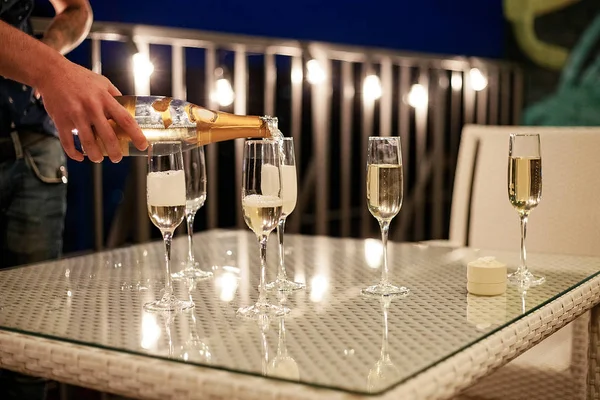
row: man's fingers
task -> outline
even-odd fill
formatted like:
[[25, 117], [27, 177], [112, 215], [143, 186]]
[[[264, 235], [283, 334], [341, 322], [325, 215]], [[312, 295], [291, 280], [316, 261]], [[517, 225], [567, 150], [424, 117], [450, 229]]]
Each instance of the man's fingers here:
[[104, 116], [94, 119], [94, 127], [97, 134], [99, 138], [102, 142], [106, 151], [106, 153], [109, 157], [113, 163], [119, 162], [122, 158], [123, 154], [120, 146], [119, 141], [115, 133], [110, 125]]
[[115, 87], [111, 82], [109, 85], [108, 92], [113, 96], [122, 96], [122, 94], [119, 90], [119, 89]]
[[107, 109], [110, 116], [121, 129], [130, 137], [133, 143], [138, 150], [143, 151], [148, 147], [148, 143], [140, 128], [133, 117], [114, 99], [110, 99]]
[[79, 120], [75, 121], [75, 125], [78, 130], [78, 135], [80, 139], [83, 149], [91, 161], [98, 163], [103, 160], [103, 156], [101, 151], [97, 143], [89, 122], [85, 122], [85, 120]]
[[74, 145], [74, 141], [72, 129], [72, 125], [68, 124], [63, 121], [62, 123], [55, 123], [59, 133], [59, 139], [64, 150], [68, 157], [76, 161], [82, 162], [84, 158], [83, 154], [76, 150]]

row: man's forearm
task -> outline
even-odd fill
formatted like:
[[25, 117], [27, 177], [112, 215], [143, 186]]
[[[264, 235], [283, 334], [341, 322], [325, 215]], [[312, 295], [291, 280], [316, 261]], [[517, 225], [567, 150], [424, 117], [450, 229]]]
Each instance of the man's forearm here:
[[13, 80], [35, 87], [39, 86], [40, 81], [46, 78], [50, 78], [51, 72], [56, 69], [59, 65], [68, 61], [56, 51], [43, 43], [21, 31], [1, 21], [0, 22], [0, 75]]
[[87, 5], [69, 6], [56, 15], [44, 34], [42, 41], [62, 54], [66, 54], [79, 45], [85, 38], [90, 29], [93, 18], [92, 9]]

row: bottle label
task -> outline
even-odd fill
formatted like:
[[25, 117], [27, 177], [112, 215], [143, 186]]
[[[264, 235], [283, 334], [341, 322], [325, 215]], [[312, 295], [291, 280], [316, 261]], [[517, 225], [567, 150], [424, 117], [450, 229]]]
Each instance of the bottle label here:
[[173, 123], [171, 115], [170, 106], [173, 99], [169, 97], [165, 97], [160, 99], [153, 102], [151, 107], [158, 112], [161, 113], [161, 117], [165, 128], [166, 129]]

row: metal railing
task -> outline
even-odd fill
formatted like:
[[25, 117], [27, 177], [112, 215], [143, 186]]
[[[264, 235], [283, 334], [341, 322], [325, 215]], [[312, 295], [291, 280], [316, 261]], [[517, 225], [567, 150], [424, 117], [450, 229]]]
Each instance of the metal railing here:
[[[451, 56], [439, 56], [317, 42], [243, 36], [172, 28], [100, 22], [94, 23], [88, 38], [91, 42], [91, 69], [102, 73], [102, 42], [134, 42], [141, 53], [148, 54], [150, 46], [161, 45], [171, 47], [171, 81], [173, 97], [186, 98], [186, 50], [201, 48], [204, 74], [195, 78], [204, 91], [205, 107], [219, 110], [219, 105], [211, 95], [215, 89], [215, 70], [221, 61], [218, 55], [232, 54], [231, 78], [235, 97], [231, 111], [237, 114], [248, 114], [250, 99], [264, 98], [261, 110], [252, 110], [254, 114], [279, 115], [283, 132], [295, 138], [299, 171], [298, 206], [288, 221], [288, 231], [341, 236], [369, 236], [376, 233], [375, 221], [368, 213], [365, 201], [366, 155], [367, 137], [397, 135], [402, 136], [405, 182], [404, 205], [392, 229], [394, 240], [417, 240], [446, 237], [453, 178], [462, 126], [467, 123], [507, 125], [518, 123], [522, 104], [522, 73], [518, 66], [507, 62]], [[206, 204], [207, 228], [218, 227], [220, 212], [234, 212], [237, 226], [243, 227], [240, 198], [242, 149], [243, 141], [237, 140], [234, 145], [233, 183], [218, 179], [219, 147], [232, 144], [207, 145], [208, 199]], [[145, 160], [135, 159], [126, 199], [136, 203], [133, 219], [118, 219], [113, 224], [117, 233], [133, 223], [136, 241], [143, 241], [151, 237], [145, 202]], [[95, 248], [103, 248], [102, 166], [93, 166]], [[218, 209], [224, 188], [232, 186], [236, 197], [235, 210]], [[319, 68], [318, 77], [307, 76], [306, 62], [310, 60]], [[42, 31], [49, 20], [38, 19], [33, 22], [37, 31]], [[150, 94], [150, 85], [136, 85], [137, 94]], [[378, 77], [370, 87], [365, 86], [365, 78], [371, 74]], [[109, 235], [109, 246], [120, 245], [120, 238]], [[260, 93], [248, 90], [261, 81]], [[260, 77], [255, 72], [257, 63]]]

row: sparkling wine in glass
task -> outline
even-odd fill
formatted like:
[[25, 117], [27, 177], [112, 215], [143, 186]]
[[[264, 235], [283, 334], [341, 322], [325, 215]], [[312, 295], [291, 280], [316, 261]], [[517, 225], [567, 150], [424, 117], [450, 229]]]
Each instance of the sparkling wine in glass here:
[[171, 244], [174, 231], [180, 225], [184, 218], [186, 205], [185, 174], [183, 167], [183, 160], [180, 142], [157, 142], [150, 145], [148, 152], [147, 199], [149, 217], [155, 226], [160, 229], [164, 240], [165, 250], [165, 258], [166, 282], [161, 299], [144, 304], [144, 310], [158, 312], [166, 312], [182, 310], [194, 307], [194, 303], [190, 301], [179, 300], [173, 293], [173, 289], [170, 269], [171, 253]]
[[[280, 140], [281, 159], [280, 172], [272, 168], [264, 168], [262, 173], [270, 173], [276, 176], [279, 172], [281, 176], [283, 205], [282, 210], [282, 214], [277, 227], [277, 234], [279, 242], [279, 254], [280, 258], [278, 274], [275, 281], [267, 284], [267, 290], [292, 291], [304, 288], [304, 284], [300, 282], [295, 282], [287, 278], [285, 263], [284, 238], [285, 223], [287, 218], [295, 208], [297, 199], [297, 176], [293, 138], [284, 138]], [[264, 182], [269, 182], [274, 181], [274, 179], [268, 179]]]
[[187, 224], [188, 246], [188, 258], [184, 265], [184, 269], [176, 273], [172, 274], [173, 278], [178, 279], [196, 278], [201, 279], [212, 277], [213, 273], [200, 269], [199, 264], [195, 259], [193, 245], [193, 226], [196, 213], [205, 203], [207, 195], [206, 189], [207, 181], [206, 177], [205, 156], [203, 147], [199, 146], [183, 152], [184, 169], [186, 182], [186, 201], [185, 216]]
[[[258, 288], [259, 296], [257, 302], [252, 306], [240, 308], [237, 312], [237, 316], [254, 319], [260, 319], [266, 315], [279, 316], [286, 314], [290, 310], [283, 306], [268, 303], [266, 288], [266, 255], [268, 236], [277, 226], [282, 214], [283, 200], [281, 195], [280, 152], [278, 142], [271, 140], [252, 140], [246, 142], [244, 146], [243, 174], [242, 179], [242, 204], [244, 219], [249, 228], [256, 234], [259, 245], [261, 265], [260, 270], [260, 282]], [[273, 173], [267, 171], [277, 171]]]
[[402, 286], [396, 286], [390, 283], [387, 254], [387, 244], [390, 222], [399, 213], [403, 199], [403, 176], [400, 137], [369, 137], [367, 161], [367, 201], [369, 210], [379, 223], [381, 231], [383, 250], [383, 263], [381, 281], [377, 284], [361, 290], [363, 294], [380, 296], [399, 295], [409, 295], [409, 289]]
[[508, 275], [509, 283], [522, 286], [530, 287], [542, 284], [546, 279], [541, 276], [537, 276], [531, 273], [527, 266], [526, 240], [527, 224], [530, 211], [538, 205], [541, 199], [542, 189], [542, 165], [540, 145], [540, 136], [536, 134], [511, 134], [509, 142], [508, 177], [508, 195], [510, 203], [517, 211], [520, 219], [521, 235], [520, 257], [522, 262], [516, 271]]

